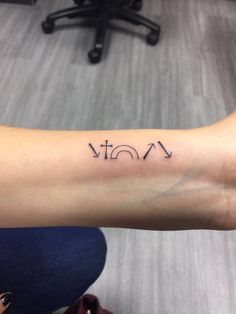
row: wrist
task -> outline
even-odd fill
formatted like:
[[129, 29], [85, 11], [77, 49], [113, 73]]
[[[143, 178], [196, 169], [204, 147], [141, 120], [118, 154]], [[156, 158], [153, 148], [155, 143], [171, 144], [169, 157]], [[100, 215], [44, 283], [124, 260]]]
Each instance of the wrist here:
[[[209, 135], [198, 128], [191, 130], [130, 130], [81, 132], [76, 133], [72, 141], [72, 148], [78, 145], [77, 162], [78, 183], [84, 186], [84, 191], [81, 195], [80, 201], [83, 209], [87, 214], [87, 224], [93, 223], [102, 226], [110, 226], [160, 230], [208, 228], [214, 220], [214, 206], [219, 193], [214, 168], [217, 164], [212, 164], [211, 152], [208, 147], [209, 141]], [[118, 159], [111, 159], [111, 151], [121, 145], [129, 145], [135, 148], [139, 155], [140, 159], [131, 158], [129, 153], [120, 154]], [[161, 142], [169, 154], [170, 158], [158, 143], [149, 153], [144, 160], [144, 157], [153, 142]], [[106, 139], [111, 146], [106, 160], [104, 144]], [[88, 144], [92, 144], [93, 150]]]
[[235, 138], [236, 126], [236, 114], [232, 112], [232, 114], [221, 120], [209, 126], [208, 131], [208, 142], [211, 143], [211, 156], [212, 162], [216, 165], [211, 169], [216, 171], [215, 172], [211, 171], [211, 178], [215, 185], [218, 191], [218, 194], [215, 203], [214, 220], [213, 229], [222, 230], [232, 230], [236, 229], [236, 170], [236, 142]]

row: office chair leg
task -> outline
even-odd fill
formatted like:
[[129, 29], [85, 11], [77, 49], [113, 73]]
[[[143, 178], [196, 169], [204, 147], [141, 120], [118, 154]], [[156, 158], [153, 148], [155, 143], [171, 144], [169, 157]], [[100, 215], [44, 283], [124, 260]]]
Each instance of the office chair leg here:
[[109, 0], [73, 0], [78, 5], [76, 6], [57, 11], [48, 15], [45, 21], [42, 22], [42, 28], [45, 33], [48, 34], [53, 32], [56, 20], [63, 18], [94, 17], [97, 21], [94, 48], [87, 53], [91, 63], [100, 63], [103, 51], [106, 32], [109, 20], [113, 18], [123, 20], [131, 23], [135, 25], [142, 25], [150, 29], [150, 33], [148, 34], [146, 39], [148, 44], [155, 45], [158, 43], [161, 30], [159, 25], [134, 12], [140, 10], [142, 6], [142, 0], [121, 0], [117, 1], [117, 3], [113, 3]]
[[85, 1], [83, 0], [74, 0], [74, 3], [80, 6], [82, 6], [83, 5]]
[[[89, 0], [74, 0], [74, 3], [78, 5], [80, 7], [82, 7], [87, 5], [91, 5], [93, 3]], [[85, 3], [88, 2], [87, 4]]]
[[100, 62], [101, 60], [102, 55], [104, 46], [105, 36], [109, 19], [109, 10], [102, 8], [101, 8], [97, 22], [96, 28], [95, 41], [94, 49], [93, 49], [90, 51], [89, 51], [88, 55], [90, 62], [95, 64]]
[[75, 17], [89, 17], [93, 16], [96, 17], [98, 9], [96, 5], [88, 5], [90, 6], [80, 7], [75, 7], [65, 10], [61, 10], [54, 13], [48, 15], [45, 21], [43, 21], [41, 25], [44, 32], [44, 33], [49, 34], [53, 32], [55, 24], [55, 21], [62, 18]]
[[148, 44], [152, 45], [156, 45], [158, 43], [160, 35], [161, 29], [159, 25], [134, 12], [130, 11], [126, 9], [118, 8], [114, 8], [114, 10], [112, 10], [112, 17], [115, 18], [127, 21], [133, 24], [138, 25], [142, 25], [150, 29], [151, 31], [147, 36], [146, 40]]
[[73, 7], [66, 9], [64, 9], [60, 10], [48, 15], [46, 20], [53, 20], [55, 21], [62, 18], [75, 17], [79, 17], [88, 16], [87, 12], [89, 12], [91, 17], [91, 10], [99, 9], [97, 5], [88, 5], [90, 6], [78, 7]]

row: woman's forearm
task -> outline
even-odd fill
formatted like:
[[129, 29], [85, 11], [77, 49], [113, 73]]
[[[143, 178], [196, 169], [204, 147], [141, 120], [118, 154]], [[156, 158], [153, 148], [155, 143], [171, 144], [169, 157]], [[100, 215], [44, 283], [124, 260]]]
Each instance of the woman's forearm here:
[[214, 228], [224, 202], [222, 196], [222, 170], [225, 153], [217, 148], [218, 140], [208, 127], [189, 130], [158, 130], [154, 129], [128, 130], [78, 131], [38, 130], [8, 127], [2, 126], [0, 130], [0, 227], [88, 226], [137, 228], [161, 230]]

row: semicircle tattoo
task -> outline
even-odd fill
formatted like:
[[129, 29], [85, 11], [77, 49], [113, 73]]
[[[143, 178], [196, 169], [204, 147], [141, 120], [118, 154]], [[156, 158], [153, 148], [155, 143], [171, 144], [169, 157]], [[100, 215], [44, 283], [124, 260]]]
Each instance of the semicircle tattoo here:
[[116, 147], [112, 150], [110, 157], [112, 159], [118, 159], [118, 156], [119, 154], [124, 152], [129, 153], [132, 159], [139, 159], [139, 155], [136, 149], [133, 147], [129, 145], [120, 145]]

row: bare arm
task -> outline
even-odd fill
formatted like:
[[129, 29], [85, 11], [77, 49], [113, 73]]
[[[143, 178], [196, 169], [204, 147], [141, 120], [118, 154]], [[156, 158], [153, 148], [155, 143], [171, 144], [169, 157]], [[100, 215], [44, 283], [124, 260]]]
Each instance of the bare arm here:
[[210, 126], [188, 130], [166, 130], [150, 129], [128, 130], [76, 131], [41, 130], [17, 128], [4, 126], [0, 127], [0, 227], [88, 226], [113, 227], [121, 227], [162, 230], [189, 229], [236, 229], [236, 216], [234, 206], [236, 168], [234, 168], [235, 153], [236, 113], [223, 120]]

